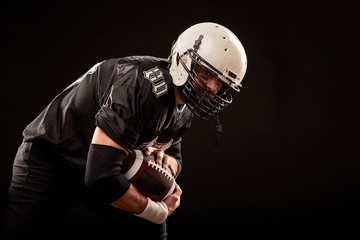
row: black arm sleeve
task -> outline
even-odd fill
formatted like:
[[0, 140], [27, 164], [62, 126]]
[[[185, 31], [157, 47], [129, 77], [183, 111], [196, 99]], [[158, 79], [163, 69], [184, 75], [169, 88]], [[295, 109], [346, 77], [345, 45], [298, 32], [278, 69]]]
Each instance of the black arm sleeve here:
[[171, 146], [170, 148], [165, 151], [165, 154], [169, 155], [173, 157], [177, 160], [178, 165], [178, 169], [176, 175], [175, 174], [175, 179], [177, 178], [180, 173], [182, 169], [182, 161], [181, 146], [181, 142], [180, 142], [176, 144]]
[[127, 156], [125, 152], [119, 149], [109, 146], [95, 144], [91, 144], [89, 149], [86, 166], [85, 179], [85, 183], [86, 187], [102, 201], [108, 203], [110, 203], [116, 200], [126, 193], [130, 186], [129, 182], [124, 176], [121, 172], [123, 161]]

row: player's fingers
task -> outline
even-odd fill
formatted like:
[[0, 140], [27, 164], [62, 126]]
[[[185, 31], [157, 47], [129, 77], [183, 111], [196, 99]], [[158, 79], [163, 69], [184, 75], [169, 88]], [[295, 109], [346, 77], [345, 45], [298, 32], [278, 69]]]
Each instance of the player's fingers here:
[[163, 168], [167, 168], [171, 166], [170, 165], [169, 162], [170, 164], [169, 157], [169, 156], [165, 154], [163, 156], [163, 162], [162, 160], [163, 164]]
[[153, 154], [157, 156], [155, 160], [157, 164], [160, 164], [162, 161], [163, 156], [164, 152], [161, 150], [151, 147], [147, 147], [145, 151], [144, 152], [146, 156], [150, 156], [148, 155]]
[[154, 153], [155, 148], [151, 147], [147, 147], [145, 151], [144, 150], [145, 155], [149, 156], [153, 151]]
[[169, 168], [173, 176], [177, 175], [176, 174], [174, 167], [170, 164], [169, 163]]
[[[161, 164], [163, 161], [164, 155], [165, 155], [163, 150], [158, 149], [151, 147], [147, 147], [145, 151], [144, 152], [146, 156], [149, 156], [152, 152], [152, 154], [156, 155], [156, 157], [155, 161], [157, 164]], [[168, 163], [167, 164], [168, 166]]]
[[182, 193], [182, 191], [179, 185], [176, 185], [174, 194], [177, 194], [180, 198], [180, 196]]
[[155, 153], [157, 157], [156, 158], [156, 162], [157, 164], [161, 164], [163, 160], [164, 156], [164, 152], [162, 150], [158, 150], [153, 152]]
[[[173, 177], [174, 176], [176, 175], [176, 171], [174, 167], [172, 166], [170, 162], [165, 166], [163, 167], [165, 168], [169, 168]], [[164, 157], [165, 159], [166, 154]]]
[[176, 199], [175, 205], [176, 203], [176, 207], [178, 207], [180, 204], [181, 197], [182, 191], [179, 186], [178, 184], [176, 187], [176, 196], [178, 196], [174, 199]]
[[170, 158], [169, 156], [165, 154], [163, 160], [163, 167], [165, 168], [169, 168], [170, 170], [172, 175], [174, 176], [176, 175], [176, 171], [174, 167], [171, 163]]

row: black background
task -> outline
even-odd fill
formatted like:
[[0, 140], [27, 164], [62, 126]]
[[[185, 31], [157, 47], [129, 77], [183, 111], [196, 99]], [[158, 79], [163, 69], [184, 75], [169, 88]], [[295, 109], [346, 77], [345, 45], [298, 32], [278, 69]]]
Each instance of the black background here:
[[[248, 68], [241, 93], [234, 96], [234, 103], [220, 115], [224, 127], [219, 149], [214, 149], [215, 129], [213, 121], [205, 122], [195, 119], [192, 128], [183, 137], [183, 171], [178, 181], [184, 191], [181, 206], [169, 219], [169, 240], [210, 233], [214, 236], [230, 235], [238, 238], [275, 235], [294, 236], [315, 230], [319, 236], [357, 232], [360, 214], [359, 113], [359, 39], [359, 1], [258, 1], [222, 1], [170, 1], [158, 2], [116, 1], [56, 2], [41, 3], [34, 1], [3, 1], [1, 9], [1, 173], [1, 202], [5, 197], [10, 180], [12, 160], [22, 139], [21, 132], [28, 123], [39, 114], [52, 98], [96, 63], [105, 59], [131, 55], [148, 55], [167, 57], [173, 40], [188, 27], [196, 23], [206, 21], [217, 22], [231, 29], [243, 43], [248, 57]], [[110, 226], [80, 206], [75, 204], [57, 226], [66, 234], [77, 229], [89, 233], [109, 230]]]

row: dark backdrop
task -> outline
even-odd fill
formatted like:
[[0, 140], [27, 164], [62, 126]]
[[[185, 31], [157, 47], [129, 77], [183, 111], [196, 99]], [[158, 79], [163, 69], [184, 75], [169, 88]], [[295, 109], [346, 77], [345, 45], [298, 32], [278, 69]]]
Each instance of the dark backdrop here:
[[[315, 230], [321, 235], [355, 231], [359, 225], [360, 210], [359, 163], [359, 53], [356, 48], [359, 43], [359, 1], [258, 1], [224, 1], [172, 1], [158, 2], [116, 1], [56, 2], [40, 3], [33, 1], [3, 1], [1, 9], [1, 173], [1, 202], [5, 197], [10, 180], [12, 160], [21, 141], [21, 131], [49, 102], [58, 93], [96, 63], [105, 59], [130, 55], [150, 55], [167, 57], [173, 40], [188, 27], [198, 22], [209, 21], [220, 23], [233, 31], [243, 43], [248, 57], [248, 68], [240, 95], [236, 94], [232, 105], [220, 115], [224, 132], [218, 149], [214, 149], [215, 134], [214, 121], [205, 122], [195, 119], [192, 127], [183, 138], [183, 171], [178, 181], [184, 191], [181, 206], [168, 221], [171, 239], [183, 239], [190, 233], [235, 234], [240, 237], [274, 233], [295, 235]], [[75, 204], [61, 222], [58, 228], [66, 233], [78, 229], [91, 232], [95, 229], [107, 231], [111, 228], [105, 222]]]

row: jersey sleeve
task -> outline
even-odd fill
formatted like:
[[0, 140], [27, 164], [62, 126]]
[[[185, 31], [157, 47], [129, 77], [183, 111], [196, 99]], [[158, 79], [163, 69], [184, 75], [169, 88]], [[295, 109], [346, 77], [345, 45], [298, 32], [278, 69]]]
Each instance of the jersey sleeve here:
[[135, 145], [139, 138], [140, 119], [137, 110], [136, 94], [136, 90], [133, 86], [123, 85], [114, 85], [112, 86], [108, 97], [104, 104], [100, 109], [96, 115], [96, 125], [101, 129], [113, 140], [118, 144], [123, 147], [130, 152], [133, 150]]

